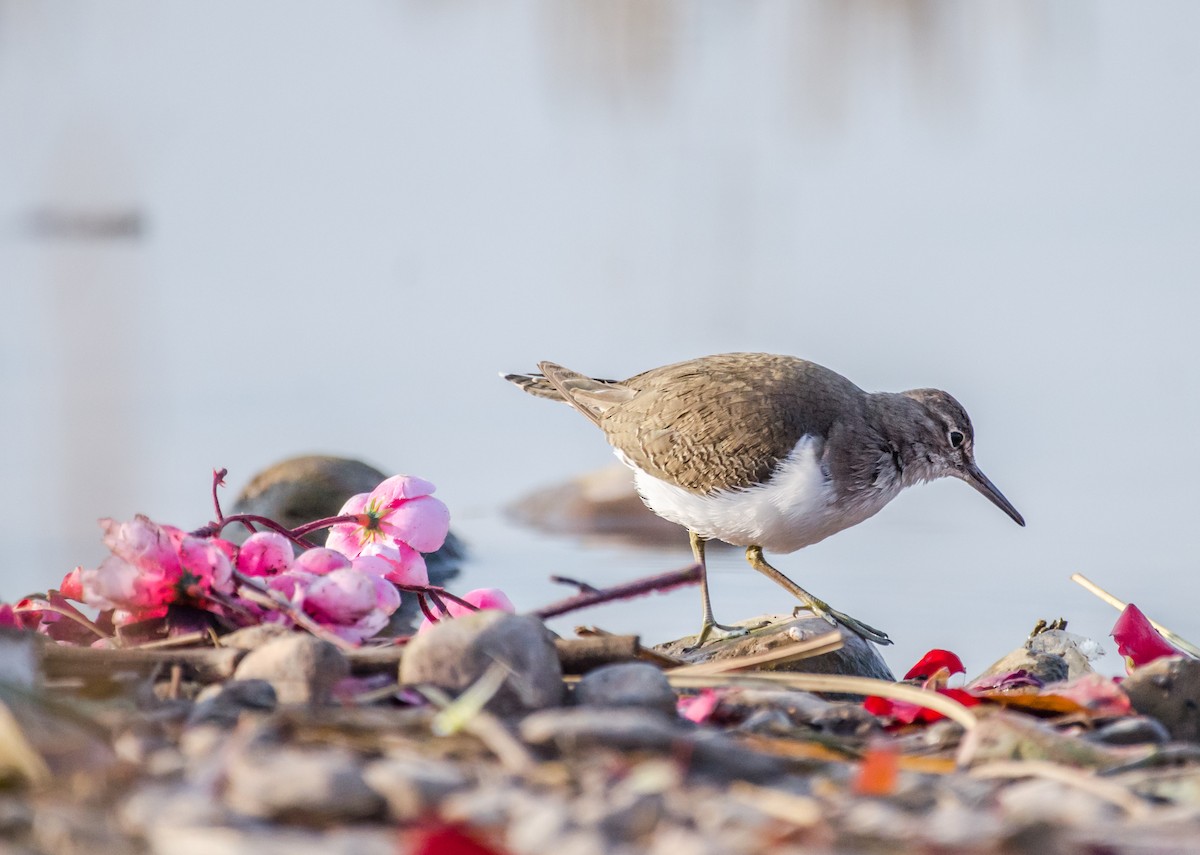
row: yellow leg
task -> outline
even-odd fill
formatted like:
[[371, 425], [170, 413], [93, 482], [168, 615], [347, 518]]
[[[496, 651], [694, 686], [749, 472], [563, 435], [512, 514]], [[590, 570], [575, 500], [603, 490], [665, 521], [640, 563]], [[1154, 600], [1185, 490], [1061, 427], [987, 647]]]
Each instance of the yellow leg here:
[[887, 634], [838, 611], [830, 608], [826, 603], [810, 594], [766, 561], [760, 546], [749, 546], [746, 551], [746, 559], [754, 569], [766, 576], [803, 602], [817, 615], [834, 625], [839, 624], [867, 639], [882, 645], [892, 644]]
[[752, 628], [723, 625], [716, 622], [713, 614], [707, 577], [705, 554], [706, 539], [694, 532], [689, 530], [690, 543], [695, 561], [701, 566], [701, 591], [703, 612], [702, 617], [702, 625], [695, 644], [690, 649], [700, 648], [715, 628], [727, 634], [721, 637], [737, 637], [747, 634]]

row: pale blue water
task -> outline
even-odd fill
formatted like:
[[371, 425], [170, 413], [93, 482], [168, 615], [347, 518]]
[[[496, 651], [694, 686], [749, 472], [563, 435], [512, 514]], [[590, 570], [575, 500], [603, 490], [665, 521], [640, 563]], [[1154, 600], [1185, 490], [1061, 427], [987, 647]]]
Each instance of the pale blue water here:
[[[790, 352], [836, 368], [868, 389], [944, 386], [965, 403], [976, 423], [980, 465], [1030, 521], [1023, 531], [962, 483], [913, 489], [868, 523], [777, 563], [809, 589], [897, 638], [887, 657], [900, 670], [930, 646], [954, 647], [977, 670], [1019, 642], [1038, 617], [1068, 616], [1077, 630], [1104, 637], [1116, 614], [1067, 581], [1079, 569], [1186, 635], [1199, 637], [1191, 437], [1200, 432], [1196, 332], [1200, 220], [1200, 6], [1176, 1], [1147, 10], [1119, 3], [675, 3], [671, 2], [242, 4], [34, 4], [0, 1], [0, 281], [4, 572], [0, 597], [14, 598], [102, 555], [94, 519], [143, 511], [186, 528], [207, 521], [209, 471], [228, 466], [232, 493], [263, 465], [306, 450], [347, 454], [436, 481], [475, 557], [464, 586], [499, 584], [529, 608], [561, 596], [544, 578], [560, 572], [600, 584], [685, 565], [689, 551], [643, 553], [552, 539], [511, 526], [498, 510], [520, 494], [610, 461], [603, 439], [575, 413], [521, 395], [495, 376], [549, 359], [607, 377], [705, 353], [744, 349]], [[659, 639], [694, 630], [699, 606], [691, 591], [568, 618]], [[716, 559], [713, 584], [721, 620], [786, 608], [776, 589], [729, 554]]]

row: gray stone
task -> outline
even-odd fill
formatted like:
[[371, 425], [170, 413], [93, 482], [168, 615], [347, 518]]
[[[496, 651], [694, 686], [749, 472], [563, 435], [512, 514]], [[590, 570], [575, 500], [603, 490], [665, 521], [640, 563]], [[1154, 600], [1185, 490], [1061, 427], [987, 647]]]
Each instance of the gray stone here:
[[1150, 743], [1160, 744], [1170, 741], [1170, 734], [1164, 725], [1156, 719], [1148, 716], [1127, 716], [1099, 727], [1096, 731], [1083, 735], [1085, 739], [1110, 745], [1132, 745]]
[[229, 727], [235, 725], [243, 711], [270, 712], [277, 706], [276, 691], [270, 682], [260, 679], [233, 679], [221, 684], [216, 684], [205, 688], [200, 694], [186, 722], [190, 726], [206, 723]]
[[285, 746], [260, 746], [232, 756], [227, 767], [227, 788], [223, 799], [231, 810], [252, 817], [311, 825], [321, 825], [380, 817], [384, 810], [384, 799], [364, 781], [360, 759], [352, 752], [338, 748], [302, 749]]
[[156, 828], [168, 828], [220, 824], [226, 821], [228, 813], [223, 804], [213, 798], [209, 790], [186, 783], [153, 783], [138, 788], [118, 806], [116, 814], [119, 825], [125, 832], [138, 836], [149, 836]]
[[676, 696], [666, 677], [659, 668], [648, 663], [632, 662], [609, 665], [593, 670], [582, 677], [575, 690], [575, 698], [578, 704], [585, 706], [604, 707], [638, 707], [657, 710], [672, 716], [676, 714]]
[[278, 623], [262, 623], [235, 630], [221, 637], [222, 646], [246, 651], [253, 650], [279, 638], [289, 637], [295, 634], [295, 630]]
[[333, 686], [349, 673], [348, 662], [336, 646], [306, 634], [295, 633], [272, 641], [248, 653], [239, 664], [234, 674], [236, 680], [264, 679], [273, 687], [280, 704], [299, 704], [320, 705], [328, 702]]
[[570, 752], [585, 747], [600, 745], [619, 750], [664, 750], [687, 742], [690, 732], [682, 723], [668, 719], [653, 711], [637, 708], [604, 709], [585, 707], [545, 710], [530, 714], [519, 725], [520, 736], [527, 742], [534, 745], [556, 745], [560, 750]]
[[468, 780], [462, 771], [451, 763], [415, 756], [386, 757], [366, 764], [363, 773], [365, 783], [386, 801], [389, 819], [398, 822], [411, 822], [426, 815], [449, 794], [468, 787]]
[[441, 622], [415, 638], [407, 645], [400, 667], [400, 682], [406, 684], [432, 684], [455, 695], [477, 682], [495, 661], [505, 665], [510, 672], [504, 684], [487, 704], [487, 710], [501, 715], [516, 714], [558, 705], [562, 702], [563, 690], [561, 669], [551, 634], [536, 617], [493, 611], [482, 611]]
[[278, 827], [265, 828], [257, 827], [191, 826], [163, 827], [159, 826], [147, 838], [151, 855], [397, 855], [397, 833], [393, 828], [349, 828], [329, 829], [318, 832]]
[[1164, 657], [1136, 669], [1121, 684], [1136, 711], [1159, 720], [1175, 740], [1200, 741], [1200, 660], [1184, 657]]
[[[754, 630], [747, 635], [706, 642], [702, 647], [693, 650], [696, 636], [689, 636], [657, 646], [656, 650], [692, 664], [762, 654], [786, 645], [828, 633], [835, 629], [831, 623], [803, 611], [798, 618], [787, 615], [765, 615], [737, 623], [749, 627], [768, 622], [767, 626]], [[843, 644], [839, 650], [817, 656], [772, 665], [768, 670], [802, 673], [862, 676], [894, 681], [895, 677], [875, 646], [851, 631], [840, 628]]]

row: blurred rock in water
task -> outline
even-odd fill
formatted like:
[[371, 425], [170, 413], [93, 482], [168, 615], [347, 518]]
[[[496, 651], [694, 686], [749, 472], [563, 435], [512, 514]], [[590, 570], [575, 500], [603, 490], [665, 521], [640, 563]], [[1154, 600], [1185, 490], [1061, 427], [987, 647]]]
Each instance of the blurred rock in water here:
[[[634, 488], [632, 472], [620, 464], [582, 474], [562, 484], [541, 489], [518, 500], [508, 507], [507, 512], [512, 518], [537, 530], [552, 534], [583, 536], [591, 540], [604, 540], [636, 546], [686, 548], [688, 535], [684, 529], [657, 516], [646, 507]], [[715, 541], [711, 545], [718, 548], [722, 545]]]

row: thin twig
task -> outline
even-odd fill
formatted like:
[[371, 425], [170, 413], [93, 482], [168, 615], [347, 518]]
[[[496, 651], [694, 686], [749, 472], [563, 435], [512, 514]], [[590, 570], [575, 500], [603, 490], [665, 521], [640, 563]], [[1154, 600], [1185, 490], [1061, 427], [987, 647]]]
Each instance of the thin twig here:
[[[1069, 578], [1119, 611], [1123, 611], [1128, 604], [1097, 585], [1080, 573], [1075, 573]], [[1147, 616], [1152, 626], [1177, 647], [1184, 650], [1194, 656], [1200, 657], [1200, 648], [1180, 636], [1171, 630]]]
[[596, 587], [586, 582], [569, 577], [558, 575], [553, 575], [549, 577], [551, 582], [574, 586], [582, 593], [594, 593], [600, 591]]
[[628, 599], [652, 593], [664, 592], [685, 585], [697, 584], [701, 580], [703, 569], [699, 563], [686, 568], [640, 579], [608, 588], [579, 594], [551, 604], [533, 612], [534, 615], [544, 620], [576, 610], [608, 602]]
[[755, 670], [779, 665], [794, 661], [826, 654], [841, 649], [844, 643], [840, 630], [833, 630], [818, 636], [778, 647], [759, 654], [741, 656], [686, 665], [665, 672], [669, 675], [710, 675]]

